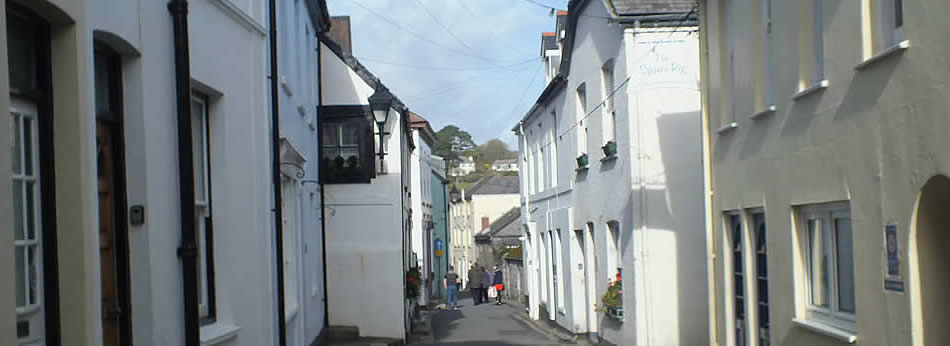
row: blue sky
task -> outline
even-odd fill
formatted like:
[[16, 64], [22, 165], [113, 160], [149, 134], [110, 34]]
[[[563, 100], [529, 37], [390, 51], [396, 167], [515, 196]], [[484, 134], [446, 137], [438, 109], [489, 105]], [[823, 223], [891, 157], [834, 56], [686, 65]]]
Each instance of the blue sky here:
[[327, 0], [331, 16], [347, 15], [351, 17], [353, 54], [389, 87], [414, 112], [428, 119], [436, 131], [451, 123], [469, 132], [479, 144], [493, 138], [500, 138], [511, 144], [516, 143], [510, 130], [529, 108], [544, 87], [543, 65], [540, 56], [540, 32], [554, 31], [554, 18], [548, 10], [534, 3], [541, 3], [562, 9], [566, 8], [567, 0]]

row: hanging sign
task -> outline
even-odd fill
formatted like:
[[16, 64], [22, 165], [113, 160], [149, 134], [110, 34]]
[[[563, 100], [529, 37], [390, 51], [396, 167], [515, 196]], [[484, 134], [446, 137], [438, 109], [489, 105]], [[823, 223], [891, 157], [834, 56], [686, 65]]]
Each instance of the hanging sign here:
[[885, 238], [885, 248], [887, 263], [886, 277], [884, 281], [884, 287], [886, 291], [904, 293], [904, 284], [900, 272], [900, 250], [896, 225], [886, 225], [884, 234]]

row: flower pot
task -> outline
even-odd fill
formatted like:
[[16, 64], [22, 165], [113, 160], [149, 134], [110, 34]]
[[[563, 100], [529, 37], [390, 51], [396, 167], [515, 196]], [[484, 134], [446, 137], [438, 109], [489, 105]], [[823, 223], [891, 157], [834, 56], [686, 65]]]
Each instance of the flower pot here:
[[617, 153], [617, 146], [616, 141], [612, 140], [610, 141], [609, 141], [602, 147], [605, 157], [612, 157], [616, 155]]
[[607, 313], [609, 317], [619, 320], [623, 320], [623, 308], [621, 307], [608, 307], [607, 309]]
[[581, 155], [576, 159], [578, 167], [581, 168], [587, 168], [589, 164], [589, 158], [587, 154], [586, 153]]

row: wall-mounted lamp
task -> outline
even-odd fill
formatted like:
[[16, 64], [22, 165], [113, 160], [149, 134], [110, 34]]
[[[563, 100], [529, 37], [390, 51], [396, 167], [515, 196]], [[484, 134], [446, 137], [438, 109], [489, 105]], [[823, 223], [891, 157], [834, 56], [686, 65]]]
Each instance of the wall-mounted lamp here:
[[389, 133], [385, 132], [385, 126], [388, 120], [394, 99], [392, 95], [382, 84], [377, 81], [377, 85], [374, 94], [368, 98], [369, 104], [372, 111], [375, 122], [379, 129], [379, 150], [378, 154], [380, 161], [380, 173], [385, 173], [384, 168], [384, 157], [386, 154], [384, 151], [384, 139]]

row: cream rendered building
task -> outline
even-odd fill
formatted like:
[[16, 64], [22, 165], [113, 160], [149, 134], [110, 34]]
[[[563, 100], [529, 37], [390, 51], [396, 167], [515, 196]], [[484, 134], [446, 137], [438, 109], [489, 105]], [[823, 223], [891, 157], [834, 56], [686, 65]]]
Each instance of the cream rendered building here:
[[[510, 210], [520, 205], [519, 186], [519, 178], [515, 176], [506, 176], [492, 175], [481, 179], [467, 191], [462, 191], [458, 199], [453, 199], [450, 204], [451, 233], [450, 240], [451, 249], [450, 254], [452, 264], [463, 279], [463, 287], [468, 287], [468, 279], [466, 274], [471, 265], [475, 264], [477, 255], [474, 239], [475, 234], [485, 228]], [[493, 264], [483, 263], [477, 263], [487, 267]]]
[[704, 96], [708, 160], [710, 244], [711, 345], [945, 345], [950, 336], [945, 324], [950, 318], [950, 270], [950, 232], [950, 152], [947, 86], [950, 70], [947, 64], [950, 3], [943, 1], [859, 0], [849, 1], [701, 0]]

